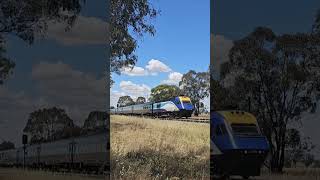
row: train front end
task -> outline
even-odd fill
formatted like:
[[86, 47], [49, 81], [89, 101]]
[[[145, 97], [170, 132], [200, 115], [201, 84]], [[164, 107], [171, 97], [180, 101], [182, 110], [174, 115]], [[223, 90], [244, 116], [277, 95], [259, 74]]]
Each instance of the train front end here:
[[236, 175], [242, 176], [246, 178], [250, 176], [256, 176], [260, 175], [260, 171], [261, 167], [264, 162], [269, 150], [269, 145], [266, 137], [261, 134], [256, 118], [251, 114], [246, 112], [238, 111], [224, 111], [222, 112], [213, 112], [211, 119], [211, 130], [212, 134], [211, 138], [212, 140], [222, 153], [220, 155], [214, 156], [212, 158], [214, 165], [216, 171], [221, 174]]
[[194, 110], [194, 106], [192, 105], [191, 100], [189, 97], [185, 96], [179, 96], [174, 98], [173, 97], [172, 101], [177, 107], [179, 109], [179, 113], [178, 116], [183, 117], [187, 117], [185, 118], [191, 117]]

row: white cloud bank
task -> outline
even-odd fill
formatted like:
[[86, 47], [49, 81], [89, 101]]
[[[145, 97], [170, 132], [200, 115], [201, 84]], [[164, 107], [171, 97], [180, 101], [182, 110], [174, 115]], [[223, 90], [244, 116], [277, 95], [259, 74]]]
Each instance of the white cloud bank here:
[[163, 84], [176, 85], [178, 86], [180, 81], [181, 81], [183, 74], [182, 74], [178, 72], [173, 72], [168, 75], [168, 79], [167, 80], [163, 80], [162, 82]]
[[37, 64], [33, 65], [31, 75], [36, 93], [32, 94], [28, 92], [20, 91], [15, 91], [5, 86], [0, 86], [0, 138], [15, 142], [18, 147], [21, 143], [21, 137], [23, 129], [27, 122], [29, 114], [30, 113], [41, 108], [46, 108], [56, 106], [65, 109], [68, 114], [74, 121], [78, 125], [82, 126], [84, 121], [90, 112], [94, 110], [104, 111], [106, 107], [106, 84], [104, 78], [98, 78], [90, 74], [75, 69], [70, 65], [60, 62], [42, 62]]
[[168, 72], [172, 71], [171, 68], [162, 62], [158, 60], [152, 59], [151, 59], [146, 66], [146, 68], [151, 74], [155, 75], [160, 72]]
[[64, 23], [55, 23], [51, 22], [48, 26], [48, 30], [47, 34], [50, 39], [53, 39], [62, 44], [67, 45], [102, 45], [107, 44], [108, 34], [108, 29], [109, 27], [107, 22], [95, 17], [91, 17], [79, 16], [72, 27], [69, 31], [65, 31], [66, 24]]
[[42, 97], [43, 101], [47, 102], [48, 106], [58, 106], [64, 108], [77, 124], [81, 124], [90, 111], [97, 110], [105, 110], [106, 104], [106, 83], [104, 77], [98, 78], [91, 74], [85, 73], [78, 70], [72, 68], [70, 65], [60, 62], [54, 63], [42, 62], [33, 66], [31, 75], [32, 79], [36, 82], [37, 87], [39, 96]]
[[131, 96], [131, 97], [136, 98], [139, 96], [144, 96], [144, 97], [149, 95], [151, 91], [151, 88], [148, 86], [144, 84], [138, 85], [140, 84], [136, 84], [130, 81], [121, 81], [120, 83], [120, 87], [123, 92]]
[[141, 76], [156, 75], [159, 73], [164, 73], [171, 72], [172, 70], [170, 67], [161, 61], [159, 60], [151, 59], [147, 64], [145, 67], [145, 68], [137, 66], [131, 67], [125, 67], [121, 69], [121, 73], [130, 76]]
[[136, 66], [132, 68], [130, 67], [128, 67], [122, 68], [121, 73], [129, 76], [144, 76], [148, 75], [148, 73], [145, 69], [141, 67]]

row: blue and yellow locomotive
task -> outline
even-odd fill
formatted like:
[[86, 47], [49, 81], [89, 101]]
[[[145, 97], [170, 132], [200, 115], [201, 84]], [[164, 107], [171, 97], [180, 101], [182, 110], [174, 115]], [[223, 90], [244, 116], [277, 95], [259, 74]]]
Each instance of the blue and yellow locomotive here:
[[210, 127], [211, 141], [211, 166], [213, 174], [227, 176], [238, 175], [247, 178], [250, 176], [256, 176], [260, 175], [260, 170], [268, 153], [269, 145], [266, 137], [262, 135], [256, 119], [252, 114], [241, 111], [220, 111], [211, 113], [211, 123]]
[[190, 98], [185, 96], [179, 96], [177, 97], [171, 98], [171, 99], [167, 101], [157, 102], [149, 102], [142, 104], [131, 105], [122, 107], [118, 107], [110, 110], [111, 115], [112, 114], [133, 115], [141, 115], [158, 116], [156, 117], [163, 116], [169, 116], [178, 118], [185, 117], [191, 117], [192, 113], [193, 113], [194, 107], [191, 102]]

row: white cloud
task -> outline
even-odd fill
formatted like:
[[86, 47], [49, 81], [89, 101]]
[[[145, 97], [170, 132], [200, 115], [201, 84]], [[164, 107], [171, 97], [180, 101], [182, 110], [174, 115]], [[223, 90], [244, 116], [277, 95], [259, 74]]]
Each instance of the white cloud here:
[[220, 72], [220, 65], [225, 62], [229, 61], [229, 59], [228, 54], [233, 45], [233, 41], [228, 39], [221, 35], [215, 35], [211, 34], [211, 56], [211, 60], [213, 67], [214, 72], [215, 70], [215, 74], [219, 74]]
[[90, 111], [97, 110], [101, 111], [105, 110], [106, 102], [106, 80], [103, 78], [98, 78], [90, 74], [81, 72], [81, 71], [73, 69], [70, 65], [59, 62], [57, 63], [53, 63], [41, 62], [41, 63], [34, 65], [32, 69], [32, 78], [35, 82], [37, 86], [39, 93], [38, 93], [41, 98], [51, 106], [58, 106], [64, 108], [74, 121], [78, 124], [82, 125], [83, 121], [86, 117]]
[[19, 145], [21, 144], [21, 137], [23, 129], [27, 122], [29, 114], [30, 113], [41, 108], [46, 108], [56, 106], [65, 109], [68, 114], [74, 121], [77, 125], [83, 125], [83, 122], [91, 111], [95, 110], [104, 111], [106, 107], [106, 101], [109, 100], [106, 96], [106, 84], [105, 79], [96, 77], [87, 73], [76, 70], [69, 65], [60, 62], [55, 63], [42, 62], [33, 66], [31, 76], [34, 83], [35, 92], [36, 96], [23, 91], [15, 91], [4, 86], [0, 86], [0, 140], [3, 139], [12, 141]]
[[144, 84], [138, 85], [140, 84], [136, 84], [130, 81], [121, 81], [120, 83], [120, 87], [122, 91], [128, 95], [129, 95], [134, 98], [137, 98], [138, 96], [142, 96], [144, 97], [149, 96], [150, 92], [151, 92], [151, 88], [148, 86]]
[[64, 23], [57, 23], [51, 22], [48, 26], [48, 30], [47, 34], [49, 38], [56, 40], [56, 41], [65, 45], [84, 45], [82, 44], [88, 45], [107, 44], [108, 34], [108, 23], [99, 18], [79, 16], [76, 20], [75, 23], [70, 30], [71, 31], [65, 31], [66, 24]]
[[156, 75], [159, 72], [168, 72], [172, 71], [169, 66], [168, 66], [162, 62], [158, 60], [152, 59], [151, 59], [146, 66], [146, 68], [152, 75]]
[[182, 74], [178, 72], [173, 72], [168, 75], [168, 79], [167, 80], [163, 80], [162, 83], [165, 84], [179, 85], [180, 80], [181, 81], [183, 74]]
[[130, 67], [128, 67], [122, 68], [121, 73], [124, 74], [128, 75], [129, 76], [144, 76], [148, 75], [148, 73], [145, 69], [141, 67], [136, 66], [132, 68]]

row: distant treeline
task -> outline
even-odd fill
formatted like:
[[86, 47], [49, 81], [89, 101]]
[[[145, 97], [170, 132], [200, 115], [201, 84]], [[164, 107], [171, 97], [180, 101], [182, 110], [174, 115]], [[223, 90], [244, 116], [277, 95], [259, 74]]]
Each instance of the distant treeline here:
[[28, 136], [28, 141], [30, 144], [39, 143], [74, 137], [107, 130], [108, 120], [107, 112], [95, 111], [90, 112], [88, 116], [85, 120], [83, 126], [77, 126], [74, 122], [68, 115], [65, 110], [57, 107], [50, 108], [46, 108], [40, 109], [30, 113], [27, 123], [22, 132]]

